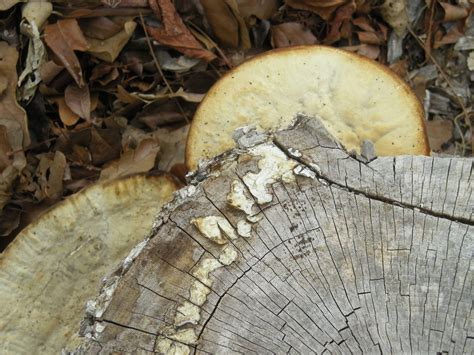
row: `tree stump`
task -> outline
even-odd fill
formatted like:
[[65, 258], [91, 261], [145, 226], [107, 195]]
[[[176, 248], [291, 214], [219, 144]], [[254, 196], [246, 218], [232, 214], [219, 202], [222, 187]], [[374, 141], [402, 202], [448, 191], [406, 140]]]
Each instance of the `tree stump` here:
[[301, 118], [293, 128], [276, 133], [267, 139], [252, 134], [239, 137], [240, 148], [219, 158], [196, 175], [193, 184], [184, 189], [157, 219], [150, 239], [134, 252], [120, 268], [106, 280], [102, 292], [95, 301], [88, 304], [87, 316], [80, 329], [86, 338], [77, 353], [109, 353], [116, 352], [181, 354], [192, 353], [303, 353], [446, 353], [474, 353], [474, 325], [472, 315], [472, 280], [473, 228], [472, 159], [413, 156], [375, 158], [367, 148], [362, 156], [352, 156], [333, 141], [315, 119]]

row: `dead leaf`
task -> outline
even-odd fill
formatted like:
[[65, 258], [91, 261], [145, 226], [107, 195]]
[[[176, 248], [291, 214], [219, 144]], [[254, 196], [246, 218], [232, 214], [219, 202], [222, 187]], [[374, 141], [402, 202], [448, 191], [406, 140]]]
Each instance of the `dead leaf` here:
[[439, 48], [444, 45], [449, 44], [457, 43], [460, 38], [463, 37], [464, 34], [459, 31], [456, 27], [453, 27], [444, 37], [440, 30], [435, 35], [433, 47], [435, 49]]
[[335, 10], [340, 6], [348, 2], [348, 0], [284, 0], [287, 5], [296, 9], [305, 10], [313, 12], [317, 14], [325, 20], [327, 21]]
[[239, 38], [240, 42], [239, 45], [241, 49], [246, 50], [251, 48], [251, 45], [250, 38], [247, 26], [245, 21], [241, 14], [240, 14], [238, 6], [236, 0], [225, 0], [227, 5], [228, 5], [236, 19], [239, 25]]
[[185, 144], [190, 125], [189, 124], [176, 129], [162, 128], [157, 130], [156, 133], [159, 139], [160, 145], [159, 161], [158, 168], [164, 171], [170, 171], [174, 165], [184, 164], [185, 158]]
[[409, 20], [408, 15], [406, 9], [406, 0], [386, 0], [380, 8], [381, 13], [384, 20], [392, 27], [399, 37], [402, 37], [405, 33], [407, 29]]
[[150, 103], [154, 101], [159, 100], [173, 98], [181, 98], [185, 100], [185, 101], [197, 103], [201, 102], [205, 96], [205, 94], [195, 93], [190, 93], [186, 92], [180, 87], [177, 91], [173, 93], [168, 92], [166, 87], [160, 88], [157, 92], [153, 93], [131, 92], [126, 91], [121, 85], [117, 85], [117, 90], [116, 97], [123, 102], [133, 104], [141, 101], [146, 103]]
[[92, 163], [97, 166], [101, 165], [112, 160], [120, 158], [121, 146], [120, 144], [121, 140], [121, 136], [119, 130], [115, 128], [95, 128], [95, 127], [91, 129], [91, 140], [89, 146], [89, 150], [91, 154], [92, 159]]
[[236, 48], [239, 46], [239, 24], [237, 20], [234, 16], [231, 10], [223, 0], [201, 0], [201, 4], [203, 8], [206, 18], [210, 25], [214, 34], [217, 38], [220, 44], [227, 47]]
[[275, 48], [288, 47], [298, 45], [314, 44], [317, 43], [317, 39], [310, 30], [306, 28], [303, 24], [294, 22], [288, 22], [280, 25], [272, 26], [271, 31], [272, 36], [271, 38], [272, 42], [272, 46]]
[[[18, 82], [20, 99], [25, 101], [31, 99], [34, 95], [38, 86], [41, 82], [41, 67], [47, 58], [46, 49], [43, 42], [40, 37], [40, 33], [35, 21], [43, 21], [43, 18], [35, 18], [33, 13], [30, 17], [34, 17], [29, 20], [25, 17], [28, 22], [22, 21], [20, 25], [22, 33], [29, 37], [28, 50], [24, 69], [20, 75]], [[25, 10], [29, 4], [30, 6], [34, 3], [29, 3], [25, 5], [24, 10]], [[47, 16], [44, 13], [39, 16]], [[26, 78], [26, 82], [22, 82], [25, 80]], [[38, 4], [43, 4], [42, 2]]]
[[44, 199], [55, 200], [59, 199], [63, 193], [63, 179], [67, 165], [66, 159], [63, 153], [57, 150], [55, 153], [47, 153], [39, 155], [40, 161], [37, 168], [36, 174], [40, 188], [40, 190], [36, 191], [35, 195], [39, 201]]
[[42, 80], [45, 84], [49, 84], [64, 68], [64, 67], [57, 64], [52, 60], [43, 63], [40, 68], [40, 75]]
[[469, 13], [468, 9], [461, 6], [459, 6], [453, 5], [447, 2], [439, 2], [443, 10], [444, 14], [442, 22], [448, 22], [455, 21], [466, 18], [467, 17]]
[[386, 42], [382, 35], [375, 32], [367, 32], [363, 31], [365, 32], [357, 32], [358, 38], [361, 43], [363, 43], [375, 45], [382, 45]]
[[159, 42], [164, 45], [169, 46], [191, 57], [197, 57], [209, 62], [217, 57], [211, 52], [203, 48], [201, 44], [193, 37], [191, 33], [184, 24], [182, 20], [176, 11], [171, 0], [149, 0], [150, 6], [154, 11], [157, 17], [162, 16], [163, 28], [158, 28], [147, 26], [147, 31]]
[[53, 9], [52, 5], [49, 1], [45, 0], [40, 0], [38, 1], [30, 1], [25, 4], [22, 9], [22, 16], [27, 22], [31, 24], [35, 24], [37, 28], [41, 28], [51, 14]]
[[17, 229], [20, 223], [21, 210], [7, 206], [0, 215], [0, 237], [4, 237], [8, 236], [16, 229]]
[[374, 60], [378, 58], [380, 54], [380, 49], [378, 46], [367, 44], [361, 44], [359, 45], [353, 46], [341, 47], [342, 49], [353, 52], [357, 53], [366, 57]]
[[[342, 35], [344, 25], [350, 26], [350, 22], [352, 16], [356, 9], [356, 5], [352, 2], [338, 8], [333, 20], [329, 22], [330, 26], [330, 30], [324, 41], [328, 44], [331, 44], [341, 39], [341, 37], [347, 37]], [[350, 36], [353, 34], [351, 33], [348, 35]]]
[[24, 2], [24, 0], [0, 0], [0, 11], [5, 11], [9, 9], [15, 5], [21, 2]]
[[64, 99], [66, 104], [71, 110], [73, 112], [80, 117], [90, 121], [91, 105], [91, 99], [89, 89], [87, 85], [80, 89], [75, 83], [71, 83], [73, 84], [68, 85], [65, 91]]
[[17, 75], [16, 69], [18, 54], [14, 46], [9, 46], [6, 42], [0, 42], [0, 124], [2, 143], [0, 147], [3, 167], [0, 171], [0, 212], [9, 200], [11, 195], [11, 188], [14, 182], [26, 165], [24, 150], [30, 143], [30, 139], [26, 114], [23, 109], [19, 106], [16, 100]]
[[94, 56], [106, 62], [110, 63], [114, 62], [124, 47], [130, 39], [134, 32], [136, 27], [136, 22], [130, 21], [124, 24], [123, 30], [119, 32], [111, 37], [103, 40], [99, 39], [91, 38], [87, 38], [89, 48], [87, 52], [91, 53]]
[[277, 12], [279, 4], [279, 0], [237, 0], [237, 3], [240, 14], [245, 18], [247, 18], [251, 16], [255, 16], [261, 20], [265, 20], [270, 18]]
[[408, 60], [406, 59], [403, 59], [399, 60], [390, 65], [390, 69], [393, 71], [402, 78], [406, 78], [408, 74], [408, 66], [409, 68]]
[[169, 51], [163, 50], [158, 50], [156, 54], [157, 54], [157, 58], [162, 68], [162, 69], [177, 72], [184, 72], [188, 71], [192, 68], [199, 64], [201, 61], [196, 58], [192, 58], [182, 55], [178, 57], [172, 57], [169, 53]]
[[429, 140], [429, 143], [432, 150], [438, 152], [442, 150], [442, 146], [450, 140], [453, 136], [453, 125], [452, 121], [442, 119], [438, 118], [434, 118], [436, 119], [425, 121]]
[[80, 20], [80, 26], [83, 33], [85, 37], [98, 39], [103, 40], [110, 38], [118, 33], [123, 30], [123, 25], [127, 22], [133, 19], [129, 17], [123, 18], [115, 18], [100, 16]]
[[45, 41], [48, 46], [60, 60], [62, 65], [66, 68], [76, 82], [79, 87], [84, 87], [84, 80], [80, 64], [74, 50], [85, 51], [88, 49], [88, 44], [76, 20], [74, 19], [66, 19], [64, 20], [60, 20], [54, 24], [48, 25], [45, 28]]
[[160, 148], [158, 142], [153, 139], [146, 139], [141, 141], [138, 147], [134, 150], [130, 150], [123, 153], [119, 160], [113, 162], [101, 171], [99, 181], [108, 181], [138, 173], [145, 173], [151, 170], [155, 165], [156, 158]]
[[358, 16], [360, 17], [353, 18], [351, 21], [354, 25], [365, 31], [370, 32], [374, 32], [375, 30], [370, 21], [367, 17], [363, 16]]
[[188, 109], [175, 100], [168, 100], [164, 102], [156, 101], [146, 105], [136, 117], [138, 121], [144, 124], [152, 130], [156, 130], [158, 127], [178, 124], [184, 122], [185, 117], [180, 110], [180, 106], [184, 110], [184, 114], [188, 117], [192, 117], [193, 112]]
[[[0, 42], [0, 78], [3, 78], [3, 83], [4, 89], [0, 97], [0, 117], [15, 121], [19, 123], [22, 129], [23, 137], [19, 142], [24, 148], [30, 144], [30, 139], [28, 129], [27, 118], [24, 110], [18, 105], [16, 98], [17, 77], [16, 68], [18, 57], [18, 53], [14, 47], [10, 46], [5, 42]], [[11, 147], [15, 150], [22, 148], [20, 147]]]
[[57, 104], [58, 108], [59, 116], [64, 125], [68, 126], [72, 126], [76, 124], [80, 118], [80, 116], [73, 112], [66, 103], [64, 98], [60, 97], [50, 99], [50, 101]]

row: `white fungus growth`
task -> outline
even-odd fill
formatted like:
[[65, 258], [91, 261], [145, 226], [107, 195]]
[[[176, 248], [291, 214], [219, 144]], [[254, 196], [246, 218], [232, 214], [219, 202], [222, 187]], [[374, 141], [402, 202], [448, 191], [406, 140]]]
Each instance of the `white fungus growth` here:
[[247, 222], [244, 220], [240, 220], [237, 224], [237, 233], [241, 236], [246, 238], [250, 238], [251, 236], [251, 228], [252, 228], [251, 224]]
[[218, 216], [209, 216], [205, 217], [201, 217], [192, 219], [191, 223], [196, 226], [201, 234], [205, 237], [218, 244], [226, 244], [228, 240], [226, 236], [231, 239], [235, 239], [238, 238], [233, 227], [230, 224], [224, 217]]
[[178, 327], [182, 326], [186, 324], [193, 324], [193, 325], [197, 324], [200, 318], [200, 308], [192, 303], [187, 301], [186, 301], [177, 308], [175, 318], [175, 326]]
[[245, 187], [242, 182], [238, 180], [234, 180], [231, 185], [231, 189], [227, 196], [227, 200], [230, 205], [242, 211], [248, 215], [252, 215], [252, 210], [254, 203], [254, 201], [246, 196], [244, 192], [245, 192]]
[[292, 169], [297, 165], [295, 161], [289, 159], [281, 150], [274, 146], [269, 144], [264, 144], [251, 149], [250, 154], [254, 156], [259, 156], [263, 158], [258, 163], [258, 168], [261, 170], [257, 173], [247, 173], [243, 178], [244, 183], [246, 184], [252, 194], [256, 199], [259, 204], [263, 204], [271, 202], [273, 198], [271, 193], [268, 192], [267, 187], [281, 179], [283, 182], [288, 183], [294, 181], [294, 177]]

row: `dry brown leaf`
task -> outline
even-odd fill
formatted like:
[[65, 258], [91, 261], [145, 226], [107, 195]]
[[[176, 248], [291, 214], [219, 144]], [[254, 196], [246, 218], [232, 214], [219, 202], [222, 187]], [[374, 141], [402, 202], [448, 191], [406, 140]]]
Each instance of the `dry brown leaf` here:
[[157, 155], [160, 149], [158, 142], [153, 139], [146, 139], [141, 141], [137, 148], [123, 153], [120, 159], [113, 162], [102, 170], [99, 181], [108, 181], [138, 173], [145, 173], [153, 169]]
[[175, 129], [162, 128], [157, 130], [156, 133], [159, 138], [160, 145], [159, 162], [158, 166], [160, 170], [169, 171], [176, 165], [184, 165], [185, 157], [185, 144], [190, 125], [189, 124], [182, 127]]
[[297, 9], [310, 11], [315, 13], [322, 17], [324, 20], [328, 20], [334, 11], [340, 6], [348, 2], [348, 0], [285, 0], [285, 3], [289, 6]]
[[24, 150], [30, 143], [30, 139], [28, 131], [27, 117], [24, 111], [18, 104], [16, 100], [17, 76], [16, 68], [18, 57], [18, 53], [14, 47], [9, 45], [5, 42], [0, 42], [0, 125], [2, 137], [2, 143], [0, 147], [2, 159], [2, 167], [0, 170], [0, 212], [10, 198], [12, 184], [26, 165]]
[[[344, 28], [343, 30], [344, 25], [350, 26], [350, 22], [352, 16], [356, 9], [356, 5], [352, 2], [338, 8], [333, 20], [330, 23], [330, 30], [324, 41], [328, 44], [331, 44], [341, 39], [343, 37]], [[352, 36], [352, 33], [348, 34]]]
[[83, 19], [80, 22], [80, 26], [83, 33], [85, 37], [93, 38], [101, 40], [104, 40], [113, 36], [123, 30], [123, 24], [132, 18], [124, 18], [124, 21], [113, 21], [117, 19], [103, 16], [98, 16], [100, 17], [95, 17]]
[[435, 34], [435, 38], [433, 46], [434, 50], [444, 45], [449, 44], [457, 43], [457, 42], [460, 38], [464, 36], [465, 35], [461, 32], [455, 27], [453, 27], [447, 34], [443, 36], [440, 30]]
[[147, 26], [147, 29], [151, 36], [163, 45], [169, 46], [179, 51], [188, 56], [200, 58], [209, 62], [217, 57], [211, 52], [203, 48], [203, 47], [196, 39], [187, 28], [178, 14], [171, 0], [150, 0], [149, 3], [154, 12], [157, 17], [161, 16], [163, 24], [163, 28], [158, 28]]
[[66, 159], [63, 153], [57, 150], [55, 153], [49, 153], [41, 154], [36, 174], [40, 188], [40, 190], [35, 193], [36, 198], [40, 201], [46, 198], [50, 200], [58, 200], [63, 194], [63, 179], [67, 165]]
[[397, 35], [401, 37], [407, 29], [409, 19], [406, 9], [406, 0], [385, 0], [384, 4], [381, 7], [381, 13], [385, 21], [393, 28]]
[[370, 32], [375, 32], [375, 30], [370, 21], [368, 18], [362, 16], [352, 19], [352, 23], [356, 26], [365, 31]]
[[252, 45], [251, 44], [249, 33], [246, 23], [244, 19], [240, 13], [239, 10], [236, 0], [225, 0], [227, 5], [228, 5], [236, 19], [239, 25], [239, 38], [240, 42], [239, 44], [241, 49], [245, 50], [250, 49]]
[[467, 17], [469, 13], [468, 9], [464, 8], [465, 7], [453, 5], [447, 2], [439, 2], [439, 3], [443, 9], [444, 14], [443, 19], [442, 21], [445, 22], [456, 21]]
[[56, 64], [53, 60], [49, 60], [41, 65], [40, 71], [40, 75], [42, 80], [45, 84], [49, 84], [64, 68], [63, 66]]
[[[2, 83], [3, 90], [0, 94], [0, 117], [15, 121], [19, 123], [23, 133], [23, 137], [20, 142], [24, 148], [31, 143], [28, 131], [27, 117], [24, 110], [19, 105], [16, 100], [16, 89], [18, 77], [16, 71], [16, 66], [18, 58], [18, 53], [14, 47], [9, 45], [5, 42], [0, 42], [0, 76]], [[11, 147], [16, 150], [22, 147]]]
[[24, 2], [24, 0], [0, 0], [0, 11], [4, 11], [9, 9], [15, 5], [21, 2]]
[[408, 61], [407, 59], [401, 59], [403, 60], [398, 60], [398, 61], [390, 65], [390, 69], [402, 78], [406, 78], [408, 71], [409, 66]]
[[299, 45], [313, 44], [317, 43], [317, 39], [310, 30], [306, 28], [303, 24], [294, 22], [288, 22], [280, 25], [272, 26], [271, 30], [272, 36], [272, 44], [274, 48], [278, 48]]
[[219, 0], [201, 0], [201, 2], [206, 18], [210, 25], [214, 34], [217, 38], [220, 44], [227, 47], [236, 48], [239, 46], [239, 24], [237, 20], [234, 16], [230, 8], [226, 5], [225, 1]]
[[80, 88], [74, 83], [67, 85], [65, 91], [64, 100], [68, 107], [76, 114], [80, 117], [90, 121], [91, 105], [91, 99], [89, 89], [87, 85], [82, 88]]
[[118, 158], [120, 157], [121, 145], [118, 143], [121, 141], [121, 137], [120, 133], [118, 129], [110, 128], [93, 128], [91, 131], [91, 140], [89, 146], [89, 150], [91, 154], [92, 159], [92, 163], [97, 166]]
[[362, 44], [354, 46], [340, 47], [345, 50], [357, 53], [366, 57], [374, 60], [378, 58], [380, 54], [380, 47], [374, 45], [366, 44]]
[[78, 85], [80, 87], [84, 86], [84, 80], [80, 64], [74, 50], [85, 51], [88, 49], [88, 44], [76, 20], [74, 19], [66, 19], [64, 20], [60, 20], [54, 24], [48, 25], [45, 28], [45, 41], [48, 46], [60, 60], [62, 65], [66, 68]]
[[244, 18], [247, 18], [251, 16], [255, 16], [260, 19], [263, 20], [269, 19], [271, 17], [277, 12], [279, 4], [279, 0], [237, 0], [237, 3], [239, 11]]
[[88, 52], [94, 56], [104, 61], [111, 63], [115, 61], [124, 47], [130, 39], [134, 32], [136, 27], [136, 22], [132, 21], [127, 21], [124, 25], [122, 30], [114, 35], [106, 39], [87, 38], [89, 46]]
[[453, 136], [453, 125], [452, 121], [440, 119], [435, 119], [430, 121], [425, 121], [426, 125], [430, 146], [433, 151], [439, 152], [442, 148], [443, 144], [449, 141]]
[[8, 132], [6, 127], [4, 126], [0, 126], [0, 172], [7, 168], [10, 164], [11, 166], [11, 161], [9, 153], [11, 152], [11, 147], [8, 141]]
[[361, 43], [371, 44], [374, 45], [382, 45], [386, 42], [385, 41], [382, 35], [375, 32], [367, 32], [363, 31], [365, 32], [357, 32], [358, 38]]
[[0, 215], [0, 237], [4, 237], [8, 236], [16, 229], [17, 229], [20, 223], [20, 218], [22, 211], [17, 208], [12, 208], [9, 206], [4, 209]]
[[69, 126], [71, 126], [75, 125], [80, 118], [80, 116], [73, 112], [66, 103], [64, 98], [60, 97], [55, 98], [51, 99], [50, 98], [51, 102], [58, 104], [58, 108], [59, 116], [64, 125]]

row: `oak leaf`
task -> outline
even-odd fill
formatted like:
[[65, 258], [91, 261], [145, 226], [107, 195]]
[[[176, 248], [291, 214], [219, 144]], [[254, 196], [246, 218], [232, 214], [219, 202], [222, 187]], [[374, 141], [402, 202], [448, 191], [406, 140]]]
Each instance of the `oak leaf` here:
[[145, 173], [152, 169], [153, 169], [160, 147], [157, 141], [153, 139], [143, 139], [136, 149], [124, 152], [120, 158], [112, 163], [102, 170], [100, 177], [100, 181], [107, 181], [127, 176], [138, 173]]
[[65, 93], [64, 98], [65, 102], [72, 112], [80, 117], [90, 121], [91, 105], [91, 99], [89, 89], [87, 85], [80, 89], [76, 84], [72, 83], [65, 89]]
[[217, 57], [211, 52], [203, 48], [203, 47], [191, 33], [185, 25], [176, 10], [171, 0], [150, 0], [149, 2], [151, 7], [157, 16], [162, 18], [163, 26], [162, 28], [147, 26], [147, 30], [156, 40], [162, 44], [173, 48], [188, 56], [200, 58], [209, 62]]
[[79, 87], [84, 87], [84, 80], [80, 64], [74, 50], [85, 51], [88, 49], [88, 43], [75, 19], [66, 19], [64, 20], [60, 20], [54, 24], [47, 25], [45, 28], [45, 41], [49, 48], [51, 49], [71, 75]]

